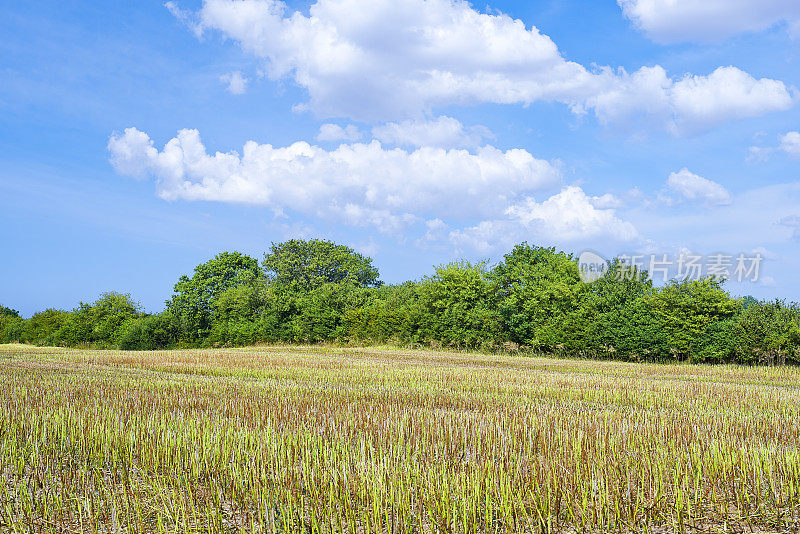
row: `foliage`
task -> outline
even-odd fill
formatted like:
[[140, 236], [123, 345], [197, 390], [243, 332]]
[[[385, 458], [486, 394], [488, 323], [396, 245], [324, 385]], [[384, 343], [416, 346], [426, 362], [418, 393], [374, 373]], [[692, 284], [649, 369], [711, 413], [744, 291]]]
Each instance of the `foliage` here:
[[496, 284], [498, 296], [498, 310], [503, 319], [510, 341], [547, 350], [551, 350], [568, 341], [577, 327], [574, 318], [575, 302], [581, 299], [587, 288], [580, 280], [576, 261], [571, 254], [556, 252], [554, 248], [535, 247], [524, 243], [515, 247], [490, 273], [490, 278]]
[[257, 260], [238, 252], [222, 252], [210, 260], [197, 266], [191, 278], [185, 275], [180, 277], [174, 288], [174, 295], [167, 304], [167, 309], [178, 317], [181, 323], [183, 332], [187, 340], [200, 341], [212, 327], [214, 306], [214, 301], [226, 290], [245, 284], [250, 284], [261, 276]]
[[4, 317], [19, 318], [20, 316], [19, 312], [16, 310], [0, 305], [0, 317]]
[[181, 333], [180, 322], [169, 312], [164, 312], [160, 314], [135, 317], [127, 321], [120, 327], [117, 339], [118, 347], [124, 350], [152, 350], [168, 348], [178, 341]]
[[665, 342], [675, 358], [694, 358], [703, 351], [701, 342], [705, 337], [709, 326], [716, 322], [730, 318], [737, 310], [738, 304], [721, 287], [722, 282], [712, 277], [700, 280], [671, 281], [664, 287], [648, 296], [645, 301], [658, 317], [658, 326], [665, 336]]
[[288, 287], [297, 292], [309, 292], [325, 284], [345, 284], [362, 287], [377, 286], [381, 285], [378, 270], [372, 264], [372, 260], [345, 246], [322, 240], [302, 240], [294, 239], [280, 244], [273, 243], [263, 262], [264, 269], [272, 282]]
[[[0, 343], [9, 343], [20, 340], [25, 326], [26, 322], [15, 310], [9, 310], [15, 313], [0, 313]], [[4, 310], [8, 310], [6, 307]]]
[[343, 328], [347, 339], [357, 342], [371, 342], [376, 343], [393, 342], [399, 344], [415, 344], [420, 343], [419, 335], [423, 313], [418, 303], [421, 284], [416, 282], [407, 282], [394, 286], [383, 286], [366, 290], [362, 295], [362, 302], [360, 306], [348, 308], [343, 319]]
[[42, 345], [58, 345], [56, 334], [68, 323], [71, 317], [71, 313], [65, 311], [53, 309], [49, 309], [34, 314], [30, 319], [26, 320], [19, 337], [20, 342]]
[[437, 267], [430, 276], [396, 285], [383, 285], [371, 260], [348, 247], [321, 240], [293, 240], [272, 245], [260, 269], [257, 260], [237, 252], [224, 252], [195, 268], [192, 277], [181, 276], [164, 313], [147, 316], [127, 294], [105, 293], [93, 304], [82, 303], [71, 312], [50, 309], [23, 320], [15, 310], [0, 306], [0, 342], [19, 342], [47, 345], [86, 346], [143, 350], [185, 347], [243, 346], [264, 343], [349, 343], [545, 352], [550, 354], [635, 361], [674, 360], [711, 363], [776, 364], [800, 362], [800, 308], [782, 301], [761, 302], [750, 296], [733, 300], [718, 279], [674, 281], [656, 288], [646, 273], [614, 259], [603, 277], [591, 283], [581, 282], [575, 257], [555, 249], [520, 243], [492, 268], [485, 263], [456, 262]]
[[784, 363], [788, 360], [798, 362], [798, 350], [800, 346], [800, 309], [795, 305], [786, 305], [783, 301], [778, 300], [770, 302], [759, 302], [751, 304], [740, 313], [735, 322], [730, 325], [729, 334], [737, 360], [742, 363]]
[[139, 304], [133, 301], [129, 295], [112, 292], [106, 292], [92, 304], [82, 303], [70, 314], [68, 319], [55, 334], [55, 339], [61, 344], [74, 346], [83, 344], [106, 345], [110, 346], [114, 344], [121, 328], [126, 322], [140, 316], [141, 312]]
[[651, 360], [662, 359], [667, 351], [667, 344], [656, 315], [645, 299], [653, 295], [655, 290], [646, 272], [624, 265], [615, 259], [610, 264], [605, 276], [590, 284], [579, 310], [583, 310], [583, 316], [585, 348], [591, 355], [610, 359]]
[[420, 341], [440, 343], [446, 346], [474, 348], [484, 346], [492, 346], [501, 340], [501, 320], [494, 301], [497, 293], [493, 283], [488, 279], [485, 264], [471, 264], [463, 261], [438, 267], [433, 275], [423, 280], [419, 288], [418, 304], [421, 321], [418, 337]]

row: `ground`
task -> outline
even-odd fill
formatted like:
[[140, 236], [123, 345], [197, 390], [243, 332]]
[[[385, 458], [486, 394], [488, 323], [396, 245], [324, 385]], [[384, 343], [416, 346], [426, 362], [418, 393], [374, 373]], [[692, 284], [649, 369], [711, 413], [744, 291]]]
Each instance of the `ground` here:
[[283, 346], [231, 349], [136, 352], [42, 348], [0, 344], [0, 511], [0, 530], [82, 532], [266, 531], [271, 532], [563, 532], [798, 531], [800, 524], [800, 369], [607, 362], [393, 349]]

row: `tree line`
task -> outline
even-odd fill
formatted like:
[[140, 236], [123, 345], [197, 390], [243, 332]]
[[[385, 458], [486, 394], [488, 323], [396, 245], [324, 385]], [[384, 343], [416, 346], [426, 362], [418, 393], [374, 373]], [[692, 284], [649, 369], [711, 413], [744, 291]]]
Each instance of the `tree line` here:
[[109, 291], [93, 303], [82, 303], [72, 311], [48, 309], [26, 319], [13, 309], [0, 306], [0, 342], [20, 342], [41, 345], [149, 350], [169, 348], [235, 346], [277, 342], [304, 343], [332, 342], [354, 344], [390, 343], [405, 346], [444, 347], [498, 351], [524, 351], [593, 358], [638, 361], [684, 360], [694, 362], [760, 364], [798, 363], [800, 359], [800, 307], [780, 300], [764, 302], [751, 297], [733, 298], [718, 279], [676, 280], [657, 288], [645, 273], [614, 259], [599, 281], [582, 283], [575, 256], [555, 249], [519, 244], [496, 265], [461, 261], [439, 266], [430, 276], [396, 285], [383, 285], [371, 259], [345, 246], [322, 240], [292, 240], [272, 245], [261, 261], [237, 252], [223, 252], [195, 268], [191, 276], [180, 276], [163, 312], [149, 315], [128, 295]]

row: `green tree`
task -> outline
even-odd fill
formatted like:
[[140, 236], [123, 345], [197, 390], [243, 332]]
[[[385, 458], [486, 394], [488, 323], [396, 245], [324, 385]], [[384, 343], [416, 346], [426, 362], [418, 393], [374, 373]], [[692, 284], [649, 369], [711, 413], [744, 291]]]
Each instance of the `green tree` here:
[[491, 347], [501, 340], [501, 318], [496, 309], [496, 289], [488, 277], [484, 263], [473, 264], [463, 261], [438, 267], [433, 275], [424, 279], [420, 285], [417, 303], [420, 311], [420, 341], [441, 343], [448, 346], [471, 348], [486, 346]]
[[54, 335], [54, 339], [57, 343], [69, 345], [90, 344], [110, 346], [115, 344], [118, 331], [123, 324], [129, 320], [142, 315], [140, 305], [131, 299], [130, 295], [113, 292], [102, 293], [98, 300], [91, 304], [80, 303], [60, 329]]
[[5, 317], [10, 317], [19, 318], [20, 316], [19, 312], [17, 310], [5, 307], [5, 306], [0, 305], [0, 316]]
[[191, 341], [198, 341], [207, 335], [212, 326], [215, 300], [226, 290], [242, 285], [251, 284], [261, 276], [257, 260], [249, 256], [236, 252], [223, 252], [206, 262], [197, 266], [192, 277], [181, 276], [174, 288], [174, 295], [167, 303], [167, 309], [180, 319], [186, 338]]
[[522, 243], [514, 248], [490, 273], [490, 279], [495, 282], [499, 296], [498, 308], [511, 341], [553, 351], [573, 339], [581, 327], [577, 306], [587, 289], [587, 285], [580, 281], [577, 263], [571, 254], [557, 251], [553, 248], [537, 247]]
[[414, 344], [420, 342], [419, 335], [423, 312], [419, 304], [421, 284], [417, 282], [406, 282], [402, 284], [365, 289], [363, 304], [348, 309], [343, 320], [347, 339], [360, 342], [392, 342], [400, 344]]
[[656, 291], [646, 299], [647, 304], [654, 310], [659, 319], [659, 325], [666, 338], [669, 349], [676, 358], [689, 358], [695, 360], [703, 358], [703, 344], [707, 337], [707, 330], [715, 322], [725, 320], [733, 316], [739, 307], [739, 303], [731, 298], [721, 287], [724, 281], [710, 278], [699, 280], [672, 281]]
[[22, 334], [25, 321], [20, 315], [18, 311], [4, 306], [0, 305], [0, 343], [7, 343], [19, 341]]
[[119, 327], [116, 337], [119, 348], [126, 350], [152, 350], [168, 348], [178, 341], [180, 334], [180, 322], [167, 311], [158, 314], [143, 316], [130, 319]]
[[344, 320], [349, 309], [358, 307], [364, 302], [365, 296], [364, 289], [347, 283], [325, 283], [297, 296], [294, 305], [297, 311], [290, 320], [291, 328], [291, 340], [305, 342], [334, 341], [343, 341], [347, 337]]
[[275, 341], [280, 339], [279, 328], [278, 324], [269, 324], [273, 317], [268, 314], [268, 305], [273, 298], [273, 288], [262, 278], [259, 278], [225, 290], [216, 298], [213, 304], [214, 311], [212, 328], [205, 343], [210, 346], [237, 346], [257, 343], [263, 341]]
[[226, 289], [213, 301], [213, 308], [215, 321], [237, 321], [254, 320], [263, 310], [270, 296], [270, 287], [264, 279], [257, 278], [245, 283]]
[[659, 325], [658, 317], [645, 301], [655, 290], [647, 272], [622, 263], [618, 258], [609, 262], [609, 267], [604, 276], [588, 285], [588, 289], [582, 307], [587, 352], [597, 357], [617, 359], [650, 360], [660, 359], [666, 354], [665, 339]]
[[372, 260], [343, 245], [337, 245], [329, 241], [319, 240], [302, 240], [294, 239], [283, 243], [272, 244], [269, 253], [265, 255], [263, 266], [270, 281], [301, 293], [308, 292], [325, 284], [346, 284], [359, 287], [381, 286], [378, 270], [372, 264]]
[[20, 341], [40, 345], [51, 345], [55, 344], [55, 335], [70, 319], [71, 313], [66, 311], [54, 309], [48, 309], [41, 312], [37, 312], [29, 319], [25, 321], [20, 337]]
[[771, 302], [748, 302], [748, 306], [743, 309], [731, 326], [729, 333], [733, 352], [740, 363], [766, 363], [771, 364], [784, 363], [788, 360], [797, 361], [797, 353], [800, 346], [800, 311], [796, 305], [787, 305], [784, 301], [776, 300]]

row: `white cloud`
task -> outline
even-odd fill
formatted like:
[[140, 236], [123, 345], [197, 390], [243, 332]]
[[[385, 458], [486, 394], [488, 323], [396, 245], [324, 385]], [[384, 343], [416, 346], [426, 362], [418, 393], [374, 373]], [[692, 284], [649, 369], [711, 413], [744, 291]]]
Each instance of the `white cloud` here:
[[616, 217], [615, 209], [600, 209], [595, 206], [593, 200], [579, 187], [571, 186], [565, 188], [559, 193], [540, 203], [528, 198], [523, 203], [510, 207], [506, 212], [511, 218], [519, 221], [527, 227], [535, 226], [541, 228], [544, 233], [559, 240], [572, 240], [608, 236], [621, 240], [630, 240], [636, 238], [638, 234], [632, 225]]
[[320, 0], [310, 6], [308, 16], [298, 12], [290, 13], [285, 3], [275, 0], [206, 0], [198, 15], [203, 28], [218, 30], [241, 45], [246, 50], [267, 61], [268, 74], [275, 79], [291, 76], [309, 92], [308, 107], [323, 116], [346, 116], [358, 119], [375, 119], [417, 116], [420, 111], [443, 105], [487, 102], [508, 103], [528, 103], [538, 100], [580, 101], [600, 81], [577, 63], [565, 61], [550, 38], [505, 15], [490, 15], [477, 12], [466, 3], [447, 0], [373, 0], [367, 9], [360, 0]]
[[279, 0], [206, 0], [196, 17], [201, 30], [215, 29], [267, 63], [267, 73], [272, 79], [292, 78], [309, 93], [309, 101], [297, 107], [327, 117], [346, 117], [367, 121], [418, 118], [438, 107], [486, 103], [527, 104], [539, 101], [557, 101], [568, 105], [577, 113], [591, 108], [604, 123], [642, 114], [657, 118], [675, 133], [693, 132], [730, 120], [788, 108], [794, 102], [784, 83], [767, 79], [758, 80], [731, 66], [705, 76], [687, 76], [675, 81], [659, 66], [643, 68], [631, 74], [606, 68], [591, 70], [563, 58], [554, 42], [536, 28], [503, 14], [480, 13], [461, 0], [373, 0], [366, 9], [361, 0], [317, 0], [306, 14], [291, 11]]
[[800, 22], [800, 3], [795, 0], [617, 0], [625, 16], [630, 19], [637, 28], [645, 32], [650, 38], [659, 43], [696, 42], [710, 42], [719, 41], [738, 34], [761, 31], [781, 22], [787, 23], [791, 32]]
[[386, 149], [379, 142], [344, 144], [331, 151], [302, 142], [279, 148], [250, 141], [245, 144], [241, 155], [235, 152], [209, 154], [196, 130], [182, 130], [159, 151], [147, 134], [129, 127], [123, 134], [111, 136], [108, 146], [111, 162], [119, 173], [138, 177], [149, 175], [156, 177], [158, 196], [168, 200], [197, 200], [246, 203], [266, 206], [278, 213], [285, 209], [333, 218], [349, 224], [378, 226], [386, 231], [397, 231], [421, 218], [436, 217], [465, 218], [498, 216], [511, 204], [537, 190], [557, 184], [561, 179], [560, 165], [535, 158], [523, 149], [503, 151], [487, 145], [475, 151], [423, 148], [410, 152], [398, 148]]
[[800, 132], [795, 131], [791, 131], [779, 136], [779, 145], [775, 147], [751, 146], [749, 149], [751, 159], [759, 161], [767, 160], [774, 153], [781, 150], [793, 158], [800, 159]]
[[539, 204], [531, 197], [507, 208], [504, 219], [486, 220], [474, 226], [450, 232], [450, 240], [454, 245], [473, 249], [483, 253], [506, 248], [522, 240], [532, 240], [547, 243], [593, 242], [597, 240], [608, 240], [618, 242], [628, 242], [638, 240], [640, 236], [635, 227], [630, 223], [619, 218], [614, 209], [602, 209], [595, 206], [597, 197], [590, 197], [578, 186], [569, 186]]
[[586, 106], [594, 109], [601, 123], [638, 121], [643, 115], [662, 125], [676, 135], [695, 133], [731, 120], [759, 116], [773, 111], [789, 109], [795, 101], [783, 82], [769, 79], [757, 80], [744, 71], [732, 66], [718, 68], [708, 76], [687, 75], [678, 81], [671, 80], [661, 66], [642, 68], [630, 75], [622, 70], [616, 75], [617, 84], [611, 84], [611, 88], [587, 99]]
[[598, 209], [613, 209], [622, 208], [625, 204], [621, 199], [614, 195], [610, 193], [605, 194], [600, 196], [595, 196], [591, 197], [590, 201], [593, 206]]
[[370, 257], [374, 257], [379, 251], [380, 247], [374, 240], [370, 238], [370, 240], [365, 243], [360, 244], [355, 246], [355, 250], [360, 253], [366, 256]]
[[443, 148], [474, 148], [484, 144], [485, 139], [494, 138], [487, 128], [480, 126], [465, 128], [463, 124], [455, 118], [441, 116], [434, 120], [407, 120], [399, 123], [391, 122], [373, 128], [372, 133], [375, 138], [386, 144], [417, 147], [428, 146]]
[[785, 134], [780, 137], [780, 144], [779, 148], [794, 158], [800, 159], [800, 132], [792, 131]]
[[[800, 181], [764, 186], [737, 194], [732, 204], [712, 210], [692, 210], [688, 211], [665, 209], [655, 212], [652, 206], [626, 211], [626, 216], [642, 234], [660, 244], [660, 249], [665, 249], [668, 244], [679, 245], [699, 253], [711, 253], [722, 252], [733, 255], [748, 251], [753, 253], [770, 250], [771, 254], [764, 254], [765, 258], [770, 259], [779, 253], [783, 259], [797, 257], [797, 247], [794, 241], [800, 235], [793, 223], [797, 220], [800, 203]], [[786, 263], [786, 274], [793, 277], [795, 270], [790, 263]], [[776, 268], [777, 262], [769, 262], [770, 269]]]
[[782, 226], [792, 229], [792, 238], [796, 240], [800, 240], [800, 216], [795, 214], [782, 217], [777, 223]]
[[111, 136], [107, 147], [111, 155], [110, 161], [118, 173], [139, 179], [146, 178], [151, 166], [150, 162], [159, 159], [159, 152], [154, 146], [149, 136], [135, 128], [127, 128], [123, 136], [115, 135]]
[[328, 123], [320, 126], [319, 132], [316, 138], [319, 141], [325, 142], [346, 141], [356, 141], [361, 139], [363, 135], [359, 130], [357, 126], [350, 124], [343, 128], [336, 124]]
[[248, 81], [246, 77], [244, 77], [240, 71], [234, 71], [220, 76], [220, 81], [228, 85], [226, 89], [232, 94], [237, 95], [244, 94], [246, 90]]
[[719, 206], [731, 204], [732, 198], [728, 190], [720, 184], [690, 172], [686, 167], [679, 171], [671, 173], [667, 180], [667, 185], [669, 189], [678, 194], [682, 200], [701, 201], [713, 206]]
[[445, 222], [438, 218], [436, 218], [425, 221], [426, 231], [424, 235], [415, 241], [415, 245], [419, 248], [423, 249], [427, 249], [446, 241], [448, 226]]
[[191, 11], [181, 9], [176, 1], [169, 0], [164, 5], [168, 10], [176, 19], [190, 28], [196, 37], [200, 38], [202, 35], [204, 30], [197, 14]]

